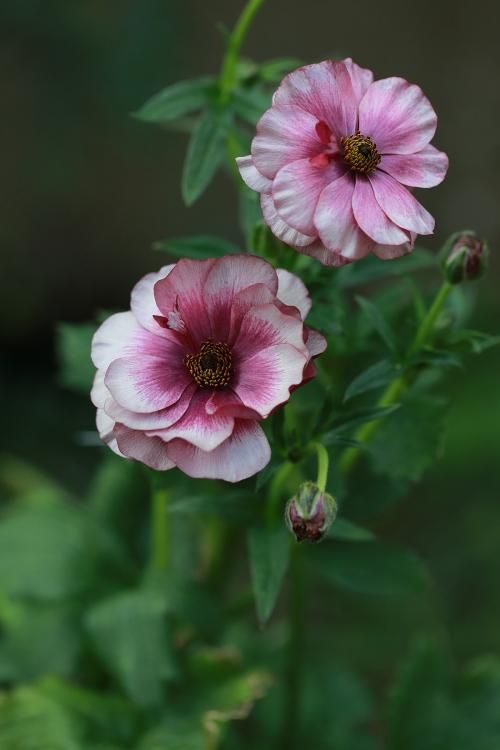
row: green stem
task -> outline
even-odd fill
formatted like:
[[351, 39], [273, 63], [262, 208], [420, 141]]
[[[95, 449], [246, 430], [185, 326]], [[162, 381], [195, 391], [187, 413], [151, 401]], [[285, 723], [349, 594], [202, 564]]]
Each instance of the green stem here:
[[236, 81], [236, 72], [240, 48], [256, 13], [265, 0], [249, 0], [243, 10], [237, 21], [236, 25], [229, 38], [227, 49], [223, 62], [219, 81], [220, 89], [220, 99], [221, 103], [227, 102]]
[[329, 456], [327, 451], [323, 444], [319, 442], [313, 442], [309, 446], [316, 451], [318, 464], [317, 473], [317, 477], [316, 484], [323, 493], [325, 491], [328, 477], [329, 463]]
[[164, 489], [154, 489], [152, 495], [152, 515], [151, 548], [151, 566], [154, 570], [165, 572], [169, 566], [169, 540], [168, 517], [167, 507], [168, 503], [168, 492]]
[[299, 545], [293, 545], [292, 550], [290, 577], [289, 612], [289, 625], [288, 670], [287, 688], [283, 732], [283, 750], [293, 750], [297, 745], [300, 726], [302, 673], [304, 660], [305, 630], [304, 584], [302, 564], [302, 551]]
[[280, 503], [284, 494], [285, 483], [287, 482], [289, 475], [295, 467], [293, 463], [289, 461], [285, 461], [276, 472], [270, 482], [266, 510], [266, 517], [268, 522], [272, 523], [276, 518], [280, 509]]
[[[406, 359], [408, 360], [422, 349], [431, 340], [437, 318], [451, 291], [452, 287], [448, 282], [444, 281], [425, 317], [422, 321], [408, 350]], [[382, 408], [393, 405], [405, 390], [409, 384], [404, 376], [400, 376], [389, 384], [377, 402], [377, 406]], [[355, 465], [361, 453], [360, 448], [356, 446], [346, 449], [340, 458], [339, 467], [342, 473], [347, 474]], [[361, 426], [355, 434], [355, 439], [358, 443], [365, 444], [370, 439], [380, 423], [377, 419]]]

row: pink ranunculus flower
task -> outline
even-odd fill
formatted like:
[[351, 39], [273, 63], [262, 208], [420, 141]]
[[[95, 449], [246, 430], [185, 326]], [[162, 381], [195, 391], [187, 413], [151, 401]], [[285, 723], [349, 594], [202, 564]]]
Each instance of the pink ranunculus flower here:
[[97, 409], [97, 427], [102, 440], [117, 453], [161, 471], [177, 466], [189, 476], [240, 481], [260, 471], [270, 459], [270, 447], [259, 422], [289, 399], [291, 391], [315, 375], [313, 359], [327, 347], [323, 336], [303, 323], [312, 303], [302, 280], [285, 270], [275, 270], [266, 261], [251, 255], [233, 255], [201, 261], [183, 259], [146, 276], [132, 290], [130, 311], [112, 315], [98, 329], [92, 341], [92, 358], [97, 370], [91, 397]]
[[339, 62], [327, 61], [300, 68], [286, 76], [275, 93], [272, 105], [259, 120], [250, 155], [236, 159], [242, 176], [248, 186], [260, 193], [264, 219], [276, 236], [299, 251], [315, 257], [325, 265], [338, 266], [357, 260], [372, 252], [382, 259], [394, 258], [411, 252], [417, 234], [433, 234], [434, 219], [412, 195], [409, 188], [435, 186], [443, 180], [448, 166], [448, 157], [430, 144], [436, 130], [437, 118], [432, 106], [419, 87], [397, 77], [374, 81], [372, 72], [357, 65], [349, 58]]

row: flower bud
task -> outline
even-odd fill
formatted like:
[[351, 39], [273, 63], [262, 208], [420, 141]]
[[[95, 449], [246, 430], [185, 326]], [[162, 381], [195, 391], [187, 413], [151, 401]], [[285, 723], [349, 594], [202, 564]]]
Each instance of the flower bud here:
[[482, 275], [486, 266], [488, 253], [488, 248], [487, 243], [479, 239], [474, 232], [466, 231], [457, 234], [452, 237], [449, 244], [451, 246], [444, 260], [444, 269], [445, 275], [450, 284], [455, 284], [460, 283], [465, 280], [476, 280]]
[[335, 519], [337, 511], [336, 502], [332, 496], [322, 490], [313, 482], [306, 482], [299, 487], [297, 494], [288, 501], [285, 512], [285, 517], [288, 527], [298, 542], [307, 541], [317, 542], [322, 539]]

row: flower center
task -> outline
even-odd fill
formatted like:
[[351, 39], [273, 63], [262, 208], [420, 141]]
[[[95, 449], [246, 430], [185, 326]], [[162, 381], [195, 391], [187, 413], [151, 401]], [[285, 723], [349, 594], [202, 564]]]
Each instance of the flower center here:
[[232, 356], [229, 347], [224, 343], [207, 341], [202, 343], [199, 353], [193, 355], [189, 354], [185, 356], [184, 363], [190, 373], [198, 385], [202, 387], [218, 388], [222, 388], [228, 385], [230, 381], [232, 373]]
[[350, 136], [342, 138], [341, 142], [344, 150], [344, 158], [348, 165], [354, 170], [359, 172], [366, 173], [373, 171], [377, 166], [381, 159], [374, 141], [369, 137], [358, 132]]

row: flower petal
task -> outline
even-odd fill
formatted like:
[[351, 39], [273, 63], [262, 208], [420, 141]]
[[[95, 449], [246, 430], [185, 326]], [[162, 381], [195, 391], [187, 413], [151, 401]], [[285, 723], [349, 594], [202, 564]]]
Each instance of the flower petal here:
[[291, 386], [297, 386], [302, 382], [304, 369], [308, 361], [308, 357], [294, 347], [287, 344], [283, 344], [265, 348], [239, 364], [232, 386], [242, 401], [244, 405], [256, 411], [264, 418], [268, 416], [272, 410], [289, 400]]
[[289, 306], [296, 307], [300, 312], [302, 320], [306, 318], [312, 306], [312, 302], [307, 289], [302, 280], [294, 274], [284, 269], [277, 269], [276, 271], [278, 278], [278, 287], [277, 296], [280, 301]]
[[217, 259], [209, 259], [201, 261], [183, 258], [176, 263], [174, 268], [168, 276], [155, 284], [154, 291], [156, 302], [161, 312], [164, 317], [177, 310], [188, 331], [186, 341], [190, 338], [193, 350], [197, 349], [202, 342], [212, 337], [210, 321], [206, 313], [206, 308], [203, 296], [203, 289], [205, 281]]
[[347, 69], [350, 76], [354, 95], [356, 99], [357, 103], [359, 103], [367, 89], [373, 81], [373, 73], [369, 69], [365, 69], [354, 63], [351, 58], [347, 58], [342, 61]]
[[106, 401], [105, 408], [107, 414], [117, 422], [119, 422], [132, 429], [139, 430], [153, 430], [165, 429], [169, 427], [179, 420], [186, 412], [197, 389], [197, 384], [193, 382], [188, 385], [180, 397], [178, 401], [171, 406], [164, 409], [148, 413], [140, 413], [128, 410], [118, 404], [114, 399], [110, 398]]
[[158, 347], [162, 347], [162, 339], [153, 335], [141, 327], [131, 311], [111, 315], [97, 330], [92, 339], [91, 353], [92, 361], [97, 368], [105, 370], [114, 359], [141, 352], [146, 352], [150, 347], [152, 352], [156, 352]]
[[295, 105], [311, 113], [319, 120], [325, 121], [338, 139], [355, 132], [357, 121], [357, 97], [358, 83], [356, 79], [355, 88], [351, 77], [352, 65], [346, 65], [345, 61], [335, 62], [328, 60], [320, 63], [301, 67], [286, 76], [273, 97], [273, 106]]
[[96, 426], [101, 440], [114, 452], [118, 455], [124, 456], [119, 448], [115, 437], [114, 430], [115, 424], [113, 420], [109, 418], [102, 408], [98, 408], [96, 414]]
[[414, 245], [410, 242], [408, 242], [398, 246], [394, 245], [376, 245], [372, 251], [376, 256], [382, 260], [389, 260], [398, 258], [408, 254], [412, 251]]
[[285, 105], [272, 107], [266, 111], [257, 124], [257, 134], [254, 138], [251, 145], [251, 153], [254, 165], [266, 178], [273, 179], [278, 171], [286, 164], [296, 160], [312, 157], [325, 149], [316, 131], [317, 118], [309, 112], [296, 106]]
[[148, 435], [161, 438], [164, 442], [179, 438], [205, 451], [211, 451], [216, 448], [230, 436], [234, 427], [234, 419], [222, 411], [211, 414], [207, 413], [206, 406], [212, 394], [211, 392], [198, 390], [193, 397], [185, 414], [173, 425], [165, 429], [148, 432]]
[[343, 175], [346, 171], [346, 167], [343, 161], [333, 161], [327, 166], [323, 167], [312, 164], [310, 159], [302, 159], [288, 164], [279, 170], [273, 182], [272, 191], [275, 207], [280, 217], [291, 227], [307, 235], [315, 235], [315, 228], [313, 219], [319, 197], [326, 185]]
[[311, 357], [316, 357], [325, 351], [327, 347], [327, 342], [325, 337], [320, 332], [315, 329], [306, 327], [305, 329], [306, 339], [306, 344], [309, 351]]
[[377, 243], [391, 245], [399, 245], [408, 241], [409, 237], [408, 233], [391, 221], [381, 208], [376, 199], [370, 181], [364, 176], [357, 175], [352, 202], [352, 207], [355, 219], [362, 230]]
[[316, 237], [303, 234], [289, 226], [279, 215], [276, 209], [272, 195], [266, 194], [261, 194], [261, 206], [264, 219], [275, 236], [283, 242], [293, 247], [300, 248], [309, 245], [315, 241]]
[[149, 437], [143, 432], [132, 430], [123, 425], [117, 424], [115, 430], [119, 450], [127, 457], [139, 461], [152, 468], [161, 471], [170, 469], [175, 466], [174, 462], [168, 457], [166, 444], [159, 438]]
[[272, 180], [264, 176], [255, 166], [251, 155], [241, 157], [237, 157], [236, 162], [242, 178], [248, 187], [258, 192], [270, 192], [272, 187]]
[[392, 77], [376, 81], [369, 86], [359, 105], [359, 131], [375, 140], [379, 154], [409, 154], [419, 151], [428, 144], [434, 135], [437, 124], [437, 116], [429, 101], [420, 88], [399, 77]]
[[222, 479], [229, 482], [237, 482], [247, 478], [258, 472], [269, 462], [271, 455], [270, 446], [264, 433], [258, 424], [251, 420], [236, 420], [234, 430], [231, 436], [217, 448], [209, 452], [203, 451], [180, 439], [172, 440], [167, 447], [169, 456], [181, 470], [189, 476], [199, 478]]
[[352, 210], [352, 200], [355, 184], [355, 180], [349, 172], [327, 186], [323, 191], [320, 197], [315, 215], [315, 223], [322, 241], [328, 248], [348, 261], [356, 260], [363, 257], [369, 253], [374, 243], [358, 226]]
[[417, 234], [424, 235], [432, 234], [434, 229], [434, 219], [406, 188], [389, 175], [379, 170], [375, 170], [369, 177], [377, 202], [390, 219], [401, 227]]
[[167, 331], [161, 328], [152, 316], [161, 314], [157, 306], [154, 294], [154, 285], [161, 279], [169, 275], [176, 264], [171, 264], [161, 268], [159, 272], [155, 273], [150, 273], [143, 277], [134, 287], [131, 294], [131, 308], [132, 312], [143, 327], [159, 335], [168, 335]]
[[318, 239], [313, 243], [305, 247], [297, 248], [300, 252], [314, 258], [327, 267], [341, 267], [351, 262], [351, 259], [345, 258], [337, 252], [335, 252], [326, 247], [320, 239]]
[[447, 155], [430, 144], [415, 154], [391, 154], [382, 156], [379, 168], [390, 175], [399, 182], [410, 187], [419, 187], [426, 188], [433, 187], [441, 183], [445, 176], [448, 169], [449, 161]]
[[269, 304], [250, 309], [243, 319], [238, 336], [233, 345], [233, 355], [235, 359], [235, 370], [245, 361], [266, 348], [282, 344], [289, 344], [306, 356], [307, 350], [303, 341], [303, 326], [302, 321], [291, 315], [283, 313], [273, 304]]
[[106, 373], [105, 383], [115, 400], [129, 411], [140, 412], [152, 412], [162, 410], [176, 403], [191, 381], [189, 374], [181, 358], [172, 357], [167, 359], [153, 356], [123, 358], [113, 361]]

